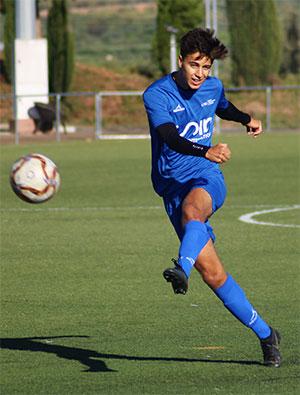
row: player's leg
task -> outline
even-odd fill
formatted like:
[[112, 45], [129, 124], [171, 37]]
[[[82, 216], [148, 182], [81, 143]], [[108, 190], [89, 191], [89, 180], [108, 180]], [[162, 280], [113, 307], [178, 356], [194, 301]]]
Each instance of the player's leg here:
[[163, 274], [165, 279], [172, 284], [173, 289], [175, 293], [185, 294], [188, 287], [188, 278], [200, 252], [210, 239], [210, 235], [207, 226], [205, 222], [212, 212], [212, 200], [208, 192], [201, 188], [195, 188], [190, 191], [185, 198], [178, 212], [173, 215], [171, 219], [181, 241], [178, 257], [178, 261], [174, 261], [176, 267], [166, 269]]
[[226, 273], [213, 244], [211, 239], [202, 250], [197, 259], [194, 267], [199, 271], [204, 281], [215, 293], [229, 311], [241, 322], [252, 330], [260, 340], [264, 356], [264, 364], [277, 367], [281, 364], [281, 357], [278, 348], [280, 340], [280, 336], [278, 332], [270, 327], [260, 316], [248, 300], [244, 292], [232, 276]]
[[181, 223], [183, 228], [180, 248], [179, 253], [178, 263], [188, 277], [199, 254], [210, 239], [214, 241], [215, 237], [208, 222], [208, 218], [223, 205], [226, 195], [226, 187], [223, 175], [219, 170], [213, 170], [208, 172], [205, 178], [201, 178], [192, 182], [192, 187], [189, 192], [185, 197], [182, 203], [181, 210]]
[[182, 206], [182, 215], [183, 237], [180, 245], [178, 257], [178, 264], [182, 267], [188, 278], [192, 269], [199, 254], [210, 239], [210, 236], [207, 230], [205, 223], [212, 214], [212, 199], [208, 192], [202, 188], [196, 188], [191, 190], [184, 200]]
[[195, 267], [200, 273], [204, 281], [215, 293], [224, 304], [225, 307], [245, 325], [251, 328], [257, 335], [260, 339], [267, 338], [270, 334], [270, 328], [261, 318], [254, 309], [247, 299], [245, 294], [241, 288], [232, 277], [231, 275], [226, 273], [214, 247], [213, 243], [210, 241], [201, 252], [196, 262]]

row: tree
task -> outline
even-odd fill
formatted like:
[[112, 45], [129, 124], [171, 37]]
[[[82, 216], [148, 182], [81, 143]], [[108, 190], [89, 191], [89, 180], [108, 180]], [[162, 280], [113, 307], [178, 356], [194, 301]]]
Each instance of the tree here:
[[177, 43], [179, 43], [179, 38], [188, 31], [196, 27], [200, 27], [203, 21], [204, 11], [203, 2], [199, 0], [158, 0], [157, 24], [156, 31], [153, 43], [153, 55], [154, 61], [158, 63], [159, 68], [163, 74], [169, 73], [170, 65], [169, 55], [170, 43], [170, 34], [165, 27], [172, 26], [178, 30], [177, 37]]
[[284, 44], [284, 58], [281, 67], [281, 72], [285, 74], [289, 73], [296, 74], [300, 74], [300, 36], [299, 15], [295, 12], [290, 12], [286, 24], [286, 28]]
[[74, 67], [74, 45], [73, 36], [68, 27], [68, 13], [66, 0], [53, 0], [51, 9], [50, 9], [47, 22], [48, 56], [49, 72], [49, 88], [50, 92], [67, 92], [70, 86], [72, 79]]
[[275, 4], [273, 0], [245, 0], [241, 1], [231, 0], [226, 0], [226, 5], [231, 43], [232, 77], [234, 84], [238, 83], [251, 85], [272, 82], [273, 77], [277, 75], [280, 67], [282, 54], [282, 30], [276, 12]]
[[15, 10], [14, 1], [8, 0], [2, 0], [1, 7], [1, 12], [5, 13], [4, 28], [4, 57], [3, 61], [4, 67], [4, 76], [7, 83], [12, 83], [13, 77], [13, 54], [15, 34]]

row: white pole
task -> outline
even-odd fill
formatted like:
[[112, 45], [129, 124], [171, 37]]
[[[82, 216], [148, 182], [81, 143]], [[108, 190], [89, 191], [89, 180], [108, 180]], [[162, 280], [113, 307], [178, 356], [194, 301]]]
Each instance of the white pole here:
[[[35, 23], [36, 17], [36, 4], [35, 0], [15, 0], [15, 27], [16, 39], [28, 40], [36, 38], [36, 27]], [[19, 134], [18, 115], [19, 111], [18, 104], [18, 100], [16, 96], [17, 89], [16, 84], [16, 56], [14, 48], [13, 63], [13, 72], [14, 76], [13, 78], [14, 100], [14, 111], [15, 133], [15, 143], [19, 145]], [[15, 39], [14, 43], [17, 41]]]
[[177, 57], [176, 40], [176, 36], [174, 32], [173, 31], [170, 35], [170, 71], [173, 72], [177, 70]]
[[[217, 19], [217, 0], [212, 0], [212, 25], [216, 36], [218, 28]], [[211, 26], [211, 16], [210, 14], [211, 2], [210, 0], [206, 0], [206, 4], [207, 26], [209, 29]], [[215, 122], [215, 131], [217, 135], [221, 133], [220, 117], [216, 117]], [[214, 61], [213, 70], [213, 75], [218, 78], [219, 72], [219, 68], [218, 61], [216, 60]]]
[[210, 8], [211, 10], [210, 0], [205, 0], [205, 18], [206, 16], [205, 22], [206, 28], [211, 28], [211, 15]]
[[[213, 16], [213, 29], [215, 33], [216, 36], [217, 34], [218, 29], [217, 18], [217, 0], [212, 0]], [[217, 78], [218, 77], [219, 71], [219, 65], [217, 60], [215, 60], [214, 63], [214, 74]]]
[[36, 4], [35, 0], [15, 0], [16, 14], [15, 13], [16, 27], [16, 39], [36, 39]]
[[166, 26], [166, 30], [170, 33], [170, 72], [173, 72], [177, 70], [177, 53], [176, 38], [176, 34], [178, 31], [178, 29], [177, 29], [172, 26]]

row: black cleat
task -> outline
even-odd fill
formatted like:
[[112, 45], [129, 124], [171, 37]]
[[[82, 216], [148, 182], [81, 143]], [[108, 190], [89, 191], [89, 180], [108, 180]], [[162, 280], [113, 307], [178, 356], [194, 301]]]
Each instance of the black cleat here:
[[279, 332], [272, 328], [271, 329], [271, 335], [266, 339], [260, 341], [262, 350], [263, 351], [264, 363], [265, 366], [274, 367], [280, 367], [281, 363], [281, 356], [279, 350], [279, 346], [281, 339]]
[[175, 265], [175, 267], [166, 269], [163, 273], [163, 276], [167, 282], [171, 282], [173, 289], [175, 294], [186, 294], [186, 293], [188, 289], [188, 279], [185, 273], [181, 267], [180, 267], [175, 259], [172, 259]]

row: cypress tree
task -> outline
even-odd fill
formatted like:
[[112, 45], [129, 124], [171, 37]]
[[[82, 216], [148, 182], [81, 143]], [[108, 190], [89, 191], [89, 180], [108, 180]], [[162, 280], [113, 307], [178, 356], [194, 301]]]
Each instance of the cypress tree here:
[[287, 34], [289, 42], [291, 43], [290, 60], [290, 72], [294, 74], [299, 74], [300, 70], [300, 33], [299, 20], [297, 17], [297, 15], [293, 14], [291, 18], [291, 22], [290, 27]]
[[50, 92], [67, 92], [70, 86], [72, 80], [74, 65], [74, 52], [73, 37], [68, 27], [68, 13], [66, 0], [52, 0], [52, 6], [49, 12], [47, 23], [48, 52], [49, 74], [49, 88]]
[[2, 7], [3, 7], [2, 11], [5, 15], [4, 26], [4, 57], [3, 61], [4, 67], [4, 75], [6, 83], [12, 83], [13, 77], [13, 53], [15, 34], [15, 12], [14, 1], [8, 0], [3, 0]]
[[275, 4], [273, 0], [245, 0], [241, 1], [231, 0], [226, 0], [227, 12], [231, 42], [232, 78], [235, 84], [241, 83], [251, 85], [271, 82], [274, 76], [278, 74], [281, 61], [282, 51], [281, 45], [282, 43], [282, 32], [276, 12]]
[[169, 57], [170, 43], [170, 34], [166, 29], [167, 26], [172, 26], [178, 30], [177, 37], [177, 45], [181, 36], [188, 31], [196, 27], [200, 27], [203, 21], [204, 11], [203, 1], [199, 0], [158, 0], [158, 9], [157, 16], [156, 31], [153, 43], [153, 53], [154, 61], [158, 63], [159, 68], [163, 74], [169, 73], [170, 63]]
[[289, 73], [296, 74], [300, 74], [300, 31], [299, 18], [298, 14], [294, 11], [295, 12], [290, 13], [288, 19], [287, 19], [285, 36], [284, 45], [284, 58], [281, 67], [281, 72], [285, 74]]

